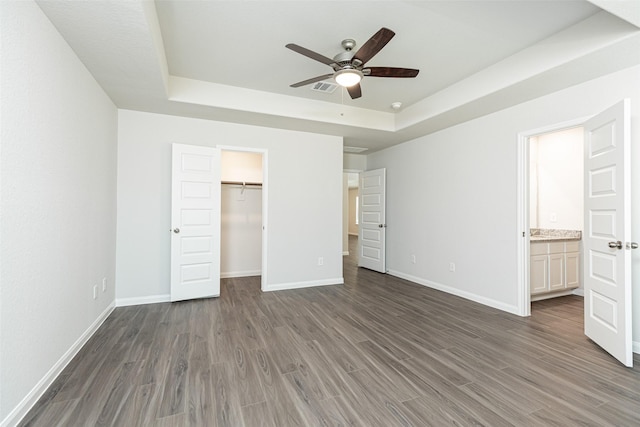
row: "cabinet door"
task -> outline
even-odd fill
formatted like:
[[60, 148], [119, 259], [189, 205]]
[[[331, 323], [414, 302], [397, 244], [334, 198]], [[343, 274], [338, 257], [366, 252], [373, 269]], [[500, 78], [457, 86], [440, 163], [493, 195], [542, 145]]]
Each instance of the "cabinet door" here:
[[561, 290], [565, 288], [565, 273], [564, 271], [565, 257], [563, 253], [558, 253], [549, 255], [549, 290], [554, 291]]
[[548, 255], [535, 255], [530, 257], [530, 291], [532, 295], [549, 291], [548, 270]]
[[566, 280], [566, 288], [570, 289], [579, 287], [579, 257], [579, 253], [566, 253], [565, 256]]

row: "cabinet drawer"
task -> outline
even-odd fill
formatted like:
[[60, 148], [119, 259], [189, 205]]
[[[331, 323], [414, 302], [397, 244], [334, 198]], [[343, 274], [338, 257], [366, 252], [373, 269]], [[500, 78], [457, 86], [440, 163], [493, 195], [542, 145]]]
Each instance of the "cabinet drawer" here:
[[548, 252], [548, 243], [544, 242], [536, 242], [530, 244], [530, 254], [531, 256], [540, 255], [546, 255]]
[[550, 242], [549, 245], [549, 249], [548, 253], [551, 254], [563, 253], [565, 250], [565, 242]]

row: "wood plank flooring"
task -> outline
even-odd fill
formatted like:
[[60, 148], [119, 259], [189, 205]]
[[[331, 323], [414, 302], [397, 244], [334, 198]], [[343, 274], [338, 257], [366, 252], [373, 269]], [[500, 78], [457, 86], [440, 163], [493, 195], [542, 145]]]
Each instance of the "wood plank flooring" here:
[[345, 285], [266, 293], [260, 291], [259, 278], [229, 279], [222, 281], [221, 298], [117, 308], [22, 421], [22, 426], [349, 426], [574, 426], [640, 426], [640, 359], [636, 357], [634, 370], [625, 368], [583, 336], [582, 298], [573, 296], [533, 303], [532, 318], [521, 318], [390, 276], [356, 268], [354, 257], [345, 257]]

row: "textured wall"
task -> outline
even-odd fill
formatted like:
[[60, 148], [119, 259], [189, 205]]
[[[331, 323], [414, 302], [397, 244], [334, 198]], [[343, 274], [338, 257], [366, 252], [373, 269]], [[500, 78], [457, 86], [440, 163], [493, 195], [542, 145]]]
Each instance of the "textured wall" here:
[[[10, 421], [23, 413], [60, 369], [114, 303], [115, 253], [117, 111], [115, 107], [35, 3], [30, 2], [0, 2], [2, 48], [1, 105], [1, 170], [0, 281], [1, 285], [0, 320], [0, 420]], [[95, 284], [99, 287], [97, 300], [92, 297]], [[102, 291], [102, 279], [107, 279], [107, 291]]]

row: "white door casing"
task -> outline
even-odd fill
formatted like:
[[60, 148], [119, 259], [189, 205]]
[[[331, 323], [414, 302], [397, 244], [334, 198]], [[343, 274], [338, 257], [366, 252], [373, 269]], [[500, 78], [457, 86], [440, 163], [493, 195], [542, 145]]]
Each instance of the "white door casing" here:
[[631, 300], [631, 262], [630, 245], [631, 241], [630, 212], [630, 108], [628, 98], [585, 122], [585, 229], [583, 239], [584, 254], [585, 334], [629, 368], [633, 364], [631, 320], [632, 313]]
[[386, 214], [385, 210], [386, 194], [386, 168], [362, 172], [360, 176], [359, 197], [359, 212], [360, 216], [359, 233], [359, 266], [386, 274], [385, 240], [386, 236]]
[[171, 219], [171, 301], [219, 296], [220, 290], [220, 150], [216, 148], [178, 144], [172, 144], [172, 196]]

